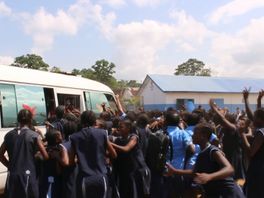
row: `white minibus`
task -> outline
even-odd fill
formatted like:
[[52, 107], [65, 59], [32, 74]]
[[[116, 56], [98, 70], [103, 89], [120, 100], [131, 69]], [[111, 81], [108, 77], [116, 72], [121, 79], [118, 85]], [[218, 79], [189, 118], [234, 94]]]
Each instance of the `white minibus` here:
[[[50, 114], [54, 111], [56, 106], [61, 105], [67, 105], [69, 102], [73, 107], [81, 112], [85, 110], [91, 110], [98, 114], [102, 111], [101, 103], [104, 103], [114, 111], [118, 110], [117, 108], [113, 91], [107, 86], [101, 83], [81, 77], [71, 75], [54, 73], [11, 66], [0, 65], [0, 144], [2, 144], [5, 134], [17, 126], [17, 114], [19, 110], [26, 106], [34, 109], [35, 111], [34, 122], [36, 127], [44, 133], [45, 131], [45, 126], [44, 124]], [[0, 187], [1, 191], [4, 189], [7, 172], [7, 170], [0, 162]]]

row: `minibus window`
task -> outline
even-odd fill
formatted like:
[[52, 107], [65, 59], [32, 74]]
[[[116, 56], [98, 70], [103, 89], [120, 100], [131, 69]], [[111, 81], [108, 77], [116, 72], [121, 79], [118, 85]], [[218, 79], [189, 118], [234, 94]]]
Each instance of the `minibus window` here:
[[117, 105], [115, 100], [113, 96], [110, 94], [105, 94], [106, 97], [108, 101], [110, 107], [112, 111], [113, 113], [114, 111], [114, 113], [118, 111]]
[[42, 87], [28, 86], [15, 85], [16, 90], [17, 102], [18, 111], [23, 108], [32, 110], [32, 111], [34, 115], [34, 125], [43, 125], [46, 119], [46, 107], [45, 102], [44, 91]]
[[58, 100], [59, 105], [64, 105], [65, 107], [66, 114], [67, 113], [71, 113], [75, 115], [77, 117], [79, 117], [81, 112], [80, 111], [80, 95], [64, 94], [57, 94]]
[[109, 104], [107, 99], [104, 93], [99, 92], [95, 92], [91, 91], [90, 93], [90, 97], [92, 109], [92, 111], [96, 113], [97, 114], [102, 112], [103, 110], [101, 106], [103, 102], [104, 103], [105, 103], [107, 108], [108, 106], [109, 108]]
[[16, 99], [14, 85], [0, 84], [0, 92], [1, 100], [0, 98], [1, 105], [0, 103], [1, 117], [1, 127], [5, 128], [6, 127], [15, 127], [17, 124], [17, 112]]
[[87, 110], [92, 110], [91, 107], [90, 93], [88, 92], [84, 92], [85, 103], [86, 109]]

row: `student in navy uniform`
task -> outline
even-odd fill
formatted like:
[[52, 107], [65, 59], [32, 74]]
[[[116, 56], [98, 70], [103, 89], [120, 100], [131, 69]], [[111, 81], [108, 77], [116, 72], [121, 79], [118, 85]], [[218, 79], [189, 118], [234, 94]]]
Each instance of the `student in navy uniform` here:
[[78, 168], [75, 159], [74, 151], [69, 140], [70, 136], [74, 133], [77, 132], [77, 122], [72, 120], [68, 120], [65, 124], [64, 126], [65, 138], [65, 142], [62, 143], [62, 149], [67, 152], [68, 156], [68, 165], [63, 167], [62, 172], [62, 178], [63, 176], [62, 182], [62, 186], [63, 190], [62, 195], [63, 198], [75, 198], [76, 196], [76, 180], [78, 172]]
[[[35, 160], [35, 156], [38, 150], [39, 150], [42, 155], [44, 159], [48, 159], [49, 157], [41, 140], [39, 134], [38, 134], [30, 129], [32, 124], [32, 113], [28, 110], [22, 109], [18, 114], [17, 120], [19, 124], [19, 128], [14, 129], [6, 134], [2, 145], [0, 149], [0, 161], [7, 167], [9, 172], [6, 184], [5, 191], [5, 197], [10, 198], [39, 198], [38, 181], [38, 176], [36, 172]], [[4, 155], [7, 150], [8, 156], [8, 160]]]
[[70, 136], [70, 140], [73, 148], [78, 159], [78, 173], [76, 185], [77, 189], [76, 188], [78, 198], [104, 198], [107, 193], [107, 182], [106, 155], [106, 150], [112, 158], [116, 158], [116, 152], [107, 138], [107, 135], [105, 130], [94, 127], [96, 120], [95, 114], [91, 111], [84, 111], [81, 116], [81, 121], [83, 128], [82, 130]]
[[250, 145], [246, 134], [245, 131], [240, 131], [240, 133], [242, 137], [244, 147], [247, 153], [250, 157], [250, 162], [246, 177], [246, 182], [244, 186], [245, 193], [248, 198], [255, 198], [259, 197], [260, 198], [264, 197], [264, 181], [263, 183], [264, 175], [264, 108], [259, 108], [261, 109], [256, 110], [254, 114], [254, 125], [256, 129], [253, 141], [251, 145]]
[[[114, 174], [116, 174], [118, 188], [120, 194], [120, 198], [140, 198], [150, 193], [149, 191], [150, 185], [150, 172], [145, 163], [144, 157], [141, 149], [139, 143], [138, 137], [135, 133], [132, 122], [128, 119], [126, 119], [119, 122], [119, 135], [122, 137], [117, 138], [114, 143], [112, 143], [113, 147], [117, 150], [118, 154], [117, 158], [114, 162]], [[142, 175], [143, 172], [148, 175]], [[147, 179], [143, 181], [142, 178]]]
[[43, 165], [42, 172], [40, 179], [40, 198], [46, 198], [48, 193], [53, 198], [58, 198], [62, 197], [62, 166], [68, 164], [68, 159], [67, 152], [63, 150], [63, 148], [61, 145], [62, 141], [62, 137], [61, 132], [55, 129], [49, 129], [46, 134], [46, 139], [48, 144], [46, 149], [49, 155], [49, 159], [43, 162], [42, 167]]
[[66, 121], [66, 119], [64, 119], [65, 109], [66, 108], [62, 105], [61, 105], [57, 107], [56, 108], [55, 110], [56, 118], [54, 122], [52, 122], [53, 129], [54, 128], [62, 133], [63, 140], [65, 138], [64, 129], [64, 125]]
[[185, 175], [190, 175], [194, 176], [194, 182], [203, 186], [204, 192], [206, 198], [222, 198], [220, 197], [229, 198], [244, 198], [243, 194], [231, 176], [234, 170], [231, 165], [220, 150], [216, 147], [211, 145], [209, 142], [210, 137], [213, 130], [211, 126], [207, 124], [203, 123], [196, 126], [194, 130], [193, 140], [194, 144], [199, 144], [201, 151], [197, 158], [195, 166], [193, 170], [182, 170], [173, 168], [171, 165], [167, 164], [168, 170], [168, 175], [174, 174]]
[[238, 122], [236, 122], [235, 116], [234, 116], [230, 114], [223, 115], [220, 111], [217, 106], [211, 98], [210, 103], [211, 109], [218, 115], [221, 121], [222, 125], [223, 126], [221, 131], [223, 135], [222, 140], [223, 146], [223, 150], [225, 154], [226, 157], [231, 164], [234, 168], [234, 174], [233, 176], [235, 180], [244, 179], [245, 179], [245, 172], [246, 174], [245, 165], [243, 160], [243, 156], [242, 141], [239, 132], [240, 128], [244, 127], [245, 129], [246, 127], [245, 122], [247, 121], [243, 120], [238, 120]]

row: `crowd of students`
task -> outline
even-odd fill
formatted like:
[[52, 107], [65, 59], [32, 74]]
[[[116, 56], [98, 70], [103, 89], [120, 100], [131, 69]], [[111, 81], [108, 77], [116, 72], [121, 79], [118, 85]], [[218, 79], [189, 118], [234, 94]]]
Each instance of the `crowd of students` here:
[[117, 102], [119, 111], [114, 113], [102, 103], [103, 112], [97, 117], [92, 111], [85, 111], [80, 114], [75, 114], [65, 110], [65, 106], [57, 106], [56, 111], [56, 118], [46, 122], [47, 133], [43, 136], [32, 124], [34, 118], [32, 112], [26, 108], [19, 111], [17, 118], [19, 126], [7, 133], [0, 148], [0, 161], [9, 169], [5, 189], [5, 197], [10, 198], [126, 198], [163, 198], [196, 197], [229, 198], [233, 197], [264, 198], [264, 187], [262, 179], [264, 178], [264, 110], [261, 106], [261, 99], [264, 94], [263, 90], [259, 93], [257, 109], [253, 114], [248, 105], [249, 90], [245, 89], [242, 94], [245, 102], [245, 112], [230, 113], [227, 109], [221, 109], [211, 99], [209, 103], [211, 108], [207, 113], [201, 106], [192, 112], [170, 108], [164, 112], [156, 111], [144, 112], [142, 108], [139, 112], [124, 112], [117, 96]]

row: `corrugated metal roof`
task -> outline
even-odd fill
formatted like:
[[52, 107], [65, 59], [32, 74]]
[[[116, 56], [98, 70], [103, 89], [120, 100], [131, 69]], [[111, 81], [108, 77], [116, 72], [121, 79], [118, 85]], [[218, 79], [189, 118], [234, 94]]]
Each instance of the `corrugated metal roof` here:
[[244, 78], [219, 77], [214, 77], [192, 76], [187, 76], [165, 75], [154, 74], [147, 76], [164, 92], [202, 92], [225, 93], [241, 93], [245, 87], [251, 87], [251, 93], [258, 93], [262, 89], [264, 89], [264, 79]]

